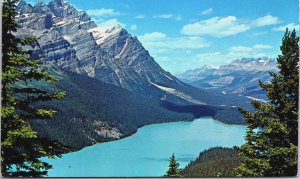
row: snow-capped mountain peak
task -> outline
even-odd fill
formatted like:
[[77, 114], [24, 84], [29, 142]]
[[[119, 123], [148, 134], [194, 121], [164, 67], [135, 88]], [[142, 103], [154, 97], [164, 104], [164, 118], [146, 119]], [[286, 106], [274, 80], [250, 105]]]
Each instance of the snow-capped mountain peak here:
[[181, 79], [197, 87], [205, 88], [210, 89], [221, 92], [225, 95], [228, 94], [233, 93], [241, 95], [264, 98], [264, 93], [258, 85], [259, 80], [266, 82], [270, 80], [269, 71], [277, 71], [275, 59], [264, 57], [262, 58], [244, 58], [238, 59], [233, 61], [227, 65], [220, 66], [218, 69], [207, 68], [207, 66], [194, 70], [188, 71], [178, 76], [180, 80]]
[[123, 29], [121, 25], [115, 25], [117, 26], [109, 27], [96, 27], [88, 30], [88, 32], [91, 32], [98, 45], [100, 45], [105, 42], [105, 41], [108, 37], [113, 36], [120, 35], [118, 34], [122, 31], [128, 32], [124, 29]]
[[[150, 55], [136, 37], [128, 33], [122, 26], [118, 25], [110, 28], [98, 27], [84, 11], [79, 11], [68, 3], [62, 0], [52, 0], [47, 5], [43, 3], [38, 3], [33, 6], [24, 2], [20, 3], [17, 9], [20, 15], [17, 20], [19, 25], [17, 35], [24, 36], [32, 36], [38, 38], [39, 45], [33, 49], [33, 58], [50, 62], [60, 67], [65, 70], [96, 78], [100, 80], [126, 89], [133, 92], [161, 99], [162, 96], [166, 101], [189, 103], [192, 101], [202, 101], [203, 96], [207, 97], [209, 95], [203, 95], [204, 92], [180, 81], [160, 67]], [[152, 84], [155, 84], [165, 87], [169, 89], [175, 89], [178, 93], [170, 93]], [[186, 95], [192, 91], [194, 95]], [[188, 98], [182, 98], [182, 96], [191, 96]]]

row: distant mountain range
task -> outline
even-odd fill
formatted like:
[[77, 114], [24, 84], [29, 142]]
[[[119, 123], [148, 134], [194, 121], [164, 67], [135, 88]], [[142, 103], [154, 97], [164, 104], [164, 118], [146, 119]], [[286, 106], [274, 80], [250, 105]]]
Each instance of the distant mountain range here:
[[55, 90], [63, 90], [67, 92], [67, 96], [63, 100], [42, 104], [57, 109], [58, 112], [54, 120], [44, 121], [32, 121], [33, 126], [40, 134], [60, 141], [77, 149], [99, 142], [117, 139], [132, 134], [140, 127], [144, 125], [162, 122], [185, 120], [189, 120], [207, 115], [226, 123], [242, 124], [243, 122], [240, 114], [237, 110], [237, 106], [250, 107], [243, 96], [216, 94], [194, 87], [179, 80], [171, 74], [160, 67], [141, 44], [136, 37], [130, 34], [120, 26], [108, 28], [98, 27], [84, 11], [78, 11], [71, 5], [61, 0], [53, 0], [46, 4], [40, 1], [33, 6], [21, 0], [17, 7], [19, 13], [17, 17], [18, 29], [16, 37], [34, 37], [38, 39], [38, 45], [25, 48], [33, 51], [31, 58], [40, 60], [45, 63], [43, 67], [61, 81], [55, 86]]
[[275, 59], [265, 57], [263, 58], [244, 58], [233, 61], [227, 65], [222, 66], [218, 67], [204, 66], [201, 68], [187, 71], [179, 75], [178, 74], [178, 78], [196, 87], [212, 90], [224, 94], [234, 94], [241, 95], [245, 96], [250, 99], [255, 99], [266, 100], [265, 92], [258, 86], [258, 81], [266, 82], [270, 80], [270, 76], [269, 72], [276, 72], [277, 70], [276, 63]]

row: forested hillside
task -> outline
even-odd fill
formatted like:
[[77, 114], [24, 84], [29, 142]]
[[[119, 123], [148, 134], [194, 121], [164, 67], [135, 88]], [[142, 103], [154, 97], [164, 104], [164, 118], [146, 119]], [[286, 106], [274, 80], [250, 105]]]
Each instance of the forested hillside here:
[[[184, 111], [168, 110], [161, 101], [134, 94], [128, 91], [113, 85], [107, 84], [96, 79], [76, 74], [69, 72], [65, 72], [53, 66], [47, 66], [50, 73], [58, 78], [59, 82], [52, 90], [61, 90], [66, 91], [67, 95], [62, 100], [43, 103], [44, 107], [56, 109], [57, 112], [52, 120], [44, 120], [32, 121], [34, 128], [39, 131], [40, 135], [58, 140], [64, 144], [78, 149], [91, 144], [108, 140], [117, 139], [132, 134], [141, 126], [154, 123], [183, 120], [191, 120], [202, 115], [211, 115], [216, 112], [211, 108], [204, 106], [202, 112], [193, 113], [193, 111], [185, 110]], [[35, 85], [38, 85], [43, 88], [49, 88], [41, 83]]]
[[200, 153], [197, 159], [189, 164], [181, 171], [181, 175], [184, 177], [231, 177], [235, 176], [234, 169], [235, 168], [240, 165], [241, 159], [237, 154], [235, 150], [231, 148], [215, 147], [204, 151]]

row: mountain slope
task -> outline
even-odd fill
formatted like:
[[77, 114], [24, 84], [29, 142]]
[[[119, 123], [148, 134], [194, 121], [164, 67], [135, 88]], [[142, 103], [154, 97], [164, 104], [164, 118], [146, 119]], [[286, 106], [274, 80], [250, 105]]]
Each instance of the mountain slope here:
[[214, 94], [199, 89], [182, 82], [161, 68], [154, 60], [136, 37], [130, 34], [120, 26], [116, 26], [111, 28], [104, 28], [98, 27], [84, 11], [78, 11], [71, 5], [61, 0], [52, 0], [47, 5], [40, 2], [32, 6], [22, 1], [18, 5], [19, 15], [17, 19], [19, 26], [18, 31], [16, 35], [20, 37], [25, 36], [32, 36], [38, 39], [39, 45], [34, 47], [32, 58], [39, 59], [52, 63], [65, 70], [96, 78], [102, 81], [118, 86], [135, 93], [150, 97], [180, 104], [201, 104], [220, 105], [224, 103], [229, 106], [236, 104], [231, 98], [222, 99]]
[[173, 104], [166, 104], [161, 100], [153, 99], [130, 92], [120, 87], [102, 82], [94, 78], [80, 75], [70, 72], [63, 71], [54, 66], [47, 65], [43, 67], [60, 81], [53, 88], [46, 83], [34, 82], [28, 85], [34, 85], [52, 91], [66, 91], [67, 95], [61, 100], [37, 104], [47, 108], [50, 107], [58, 111], [52, 120], [37, 120], [31, 121], [34, 128], [38, 131], [40, 135], [53, 139], [58, 140], [64, 144], [73, 147], [73, 149], [77, 149], [100, 142], [122, 138], [135, 132], [138, 128], [148, 124], [175, 121], [180, 121], [191, 120], [198, 117], [208, 115], [212, 116], [218, 111], [214, 107], [202, 106], [197, 106], [194, 111], [188, 106], [183, 107], [181, 111], [169, 107]]
[[47, 120], [32, 120], [31, 123], [34, 129], [42, 136], [57, 140], [66, 145], [71, 146], [73, 151], [97, 143], [118, 139], [133, 134], [139, 128], [145, 125], [165, 122], [188, 121], [205, 116], [212, 116], [221, 121], [226, 123], [241, 124], [243, 123], [240, 116], [236, 116], [235, 112], [236, 108], [229, 108], [217, 107], [206, 105], [181, 105], [155, 99], [134, 93], [114, 85], [108, 84], [91, 77], [76, 74], [76, 73], [64, 71], [53, 65], [47, 64], [42, 67], [60, 81], [54, 86], [44, 82], [28, 82], [28, 85], [33, 85], [51, 92], [58, 91], [66, 91], [66, 96], [60, 100], [37, 104], [47, 108], [51, 108], [57, 111], [53, 119]]
[[194, 86], [211, 90], [226, 95], [230, 94], [234, 94], [246, 97], [250, 99], [266, 99], [265, 93], [258, 85], [258, 81], [260, 80], [264, 82], [269, 81], [270, 79], [269, 71], [276, 71], [276, 63], [274, 59], [266, 58], [244, 58], [236, 60], [227, 65], [221, 66], [217, 68], [213, 67], [205, 66], [199, 69], [191, 70], [177, 76], [180, 78], [180, 79]]
[[[57, 140], [72, 147], [76, 150], [86, 146], [101, 142], [118, 139], [132, 134], [140, 127], [149, 124], [173, 121], [183, 121], [190, 120], [204, 116], [211, 116], [225, 123], [242, 124], [241, 116], [237, 109], [236, 104], [241, 104], [245, 101], [240, 97], [220, 95], [206, 92], [182, 82], [160, 67], [143, 47], [137, 39], [120, 26], [116, 26], [108, 29], [99, 28], [84, 11], [78, 11], [71, 5], [61, 0], [53, 0], [46, 4], [39, 2], [33, 6], [22, 1], [18, 5], [19, 14], [17, 18], [18, 28], [16, 37], [31, 36], [38, 39], [38, 44], [33, 47], [25, 47], [33, 52], [31, 58], [41, 60], [47, 70], [61, 81], [53, 88], [46, 84], [36, 82], [32, 84], [52, 91], [61, 90], [66, 91], [67, 95], [64, 99], [43, 104], [37, 104], [56, 109], [57, 113], [53, 120], [41, 120], [31, 121], [34, 128], [42, 136]], [[243, 106], [249, 105], [245, 103]]]
[[241, 162], [241, 159], [237, 154], [235, 150], [231, 148], [215, 147], [204, 151], [200, 153], [196, 160], [195, 160], [191, 162], [181, 171], [181, 175], [184, 177], [235, 177], [235, 173], [234, 168], [238, 167]]

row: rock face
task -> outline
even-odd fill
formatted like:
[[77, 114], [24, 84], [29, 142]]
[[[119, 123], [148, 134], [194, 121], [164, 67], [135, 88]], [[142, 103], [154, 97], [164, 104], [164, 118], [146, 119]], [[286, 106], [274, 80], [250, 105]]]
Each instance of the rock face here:
[[81, 47], [81, 41], [80, 45], [76, 46], [68, 42], [69, 37], [65, 34], [85, 34], [92, 37], [90, 33], [86, 30], [97, 26], [93, 21], [92, 22], [85, 12], [78, 11], [68, 3], [64, 3], [63, 1], [56, 0], [51, 2], [47, 5], [41, 2], [39, 2], [32, 7], [30, 4], [26, 4], [23, 0], [19, 3], [17, 8], [19, 12], [19, 16], [17, 18], [19, 28], [17, 34], [20, 36], [32, 36], [37, 38], [40, 45], [34, 48], [32, 58], [41, 59], [52, 62], [58, 66], [70, 71], [82, 74], [87, 74], [81, 64], [85, 62], [77, 55], [78, 51], [75, 50]]
[[61, 0], [52, 0], [47, 5], [41, 2], [38, 3], [33, 6], [22, 1], [18, 4], [18, 8], [19, 15], [17, 19], [19, 26], [17, 36], [33, 36], [38, 39], [39, 45], [34, 48], [32, 57], [49, 61], [63, 69], [96, 78], [100, 80], [126, 89], [133, 92], [173, 102], [182, 103], [192, 103], [203, 104], [209, 102], [209, 95], [200, 90], [182, 82], [161, 68], [154, 60], [136, 37], [130, 34], [120, 26], [108, 28], [98, 27], [84, 11], [78, 11], [71, 5]]
[[234, 60], [230, 64], [218, 67], [213, 67], [205, 66], [199, 69], [191, 70], [184, 73], [178, 76], [181, 79], [186, 82], [198, 87], [203, 88], [211, 89], [219, 91], [224, 94], [234, 93], [236, 94], [243, 95], [249, 98], [266, 98], [265, 93], [258, 85], [258, 80], [265, 82], [271, 79], [270, 78], [269, 71], [276, 71], [276, 61], [271, 58], [263, 57], [265, 58], [245, 58]]
[[107, 123], [101, 121], [97, 121], [94, 123], [95, 131], [99, 136], [100, 136], [104, 138], [119, 139], [123, 136], [122, 135], [117, 128], [109, 126]]
[[102, 80], [108, 83], [112, 83], [118, 86], [120, 86], [131, 91], [146, 91], [149, 87], [150, 82], [160, 84], [181, 83], [178, 80], [160, 67], [143, 47], [141, 43], [137, 39], [137, 38], [131, 35], [124, 29], [120, 26], [116, 26], [108, 29], [96, 28], [91, 29], [87, 32], [91, 32], [99, 48], [96, 56], [97, 60], [93, 68], [95, 73], [89, 75]]

